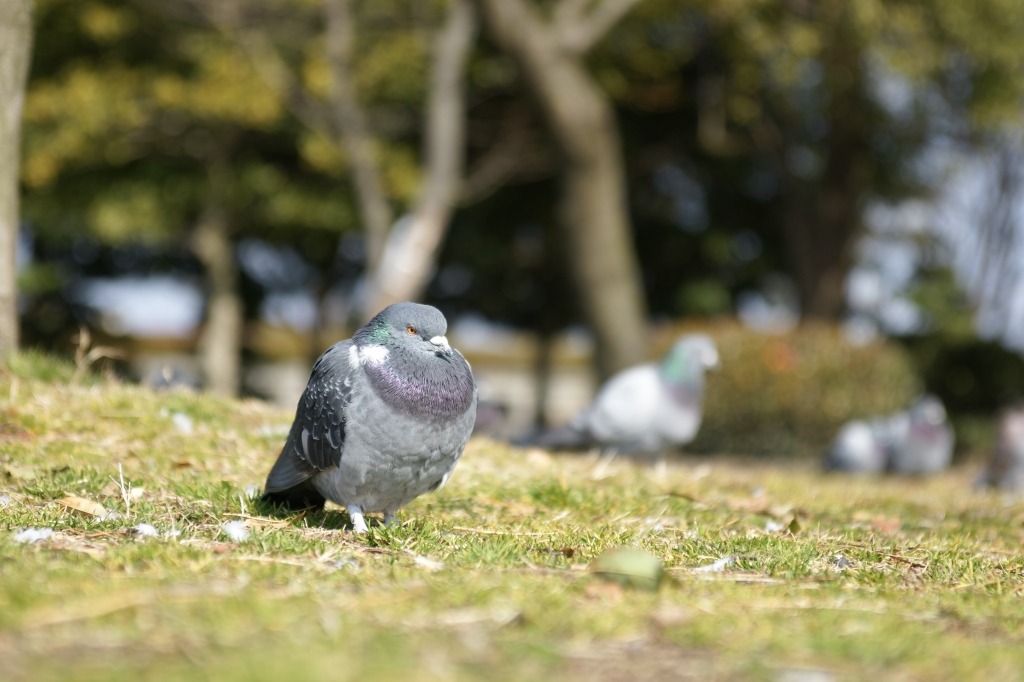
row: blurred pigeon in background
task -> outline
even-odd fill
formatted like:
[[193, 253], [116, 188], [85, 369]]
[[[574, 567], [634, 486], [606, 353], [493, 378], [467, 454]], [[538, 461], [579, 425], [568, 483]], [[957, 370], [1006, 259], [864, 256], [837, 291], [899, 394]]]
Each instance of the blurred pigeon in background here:
[[323, 507], [326, 499], [348, 508], [355, 532], [366, 532], [365, 512], [384, 512], [385, 523], [390, 524], [396, 511], [421, 495], [445, 486], [471, 434], [476, 414], [477, 390], [468, 362], [447, 343], [445, 318], [435, 307], [403, 302], [384, 309], [349, 340], [336, 343], [316, 361], [284, 447], [267, 480], [263, 499], [289, 507]]
[[610, 378], [601, 388], [593, 402], [566, 427], [541, 434], [534, 444], [551, 449], [569, 449], [599, 446], [625, 453], [657, 453], [667, 448], [689, 443], [695, 436], [701, 423], [706, 370], [717, 368], [720, 363], [718, 351], [712, 339], [705, 334], [689, 334], [680, 337], [660, 363], [647, 363], [623, 370]]
[[824, 468], [828, 470], [855, 473], [882, 473], [886, 470], [905, 475], [925, 475], [938, 473], [948, 468], [951, 461], [954, 442], [953, 432], [947, 421], [946, 411], [938, 397], [926, 395], [916, 401], [909, 409], [887, 417], [880, 417], [867, 421], [852, 421], [843, 426], [825, 457]]
[[844, 425], [837, 436], [831, 448], [826, 455], [825, 466], [826, 471], [839, 471], [874, 474], [881, 473], [886, 469], [888, 456], [885, 446], [880, 437], [880, 425], [877, 420], [871, 423], [859, 420], [855, 420]]
[[933, 395], [925, 395], [913, 404], [908, 412], [898, 414], [889, 420], [886, 445], [889, 452], [889, 469], [895, 473], [909, 475], [930, 475], [939, 473], [948, 468], [951, 462], [954, 445], [954, 434], [947, 420], [947, 413], [941, 401]]
[[1024, 494], [1024, 405], [1003, 411], [999, 427], [999, 439], [990, 459], [988, 467], [980, 483], [998, 488], [1005, 491]]

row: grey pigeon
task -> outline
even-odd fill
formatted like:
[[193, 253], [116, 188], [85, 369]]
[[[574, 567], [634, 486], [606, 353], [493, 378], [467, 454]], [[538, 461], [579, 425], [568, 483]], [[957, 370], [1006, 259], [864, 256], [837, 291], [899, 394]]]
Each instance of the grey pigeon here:
[[999, 433], [999, 440], [989, 462], [988, 468], [980, 482], [1005, 491], [1024, 495], [1024, 407], [1017, 407], [1005, 411], [1000, 418]]
[[944, 471], [951, 463], [954, 445], [954, 434], [947, 420], [947, 414], [941, 401], [933, 395], [926, 395], [914, 403], [907, 412], [896, 415], [889, 420], [887, 438], [887, 448], [889, 452], [889, 469], [894, 473], [908, 475], [932, 475]]
[[478, 393], [469, 363], [447, 343], [445, 317], [434, 307], [411, 303], [398, 303], [384, 309], [350, 339], [336, 344], [319, 357], [300, 401], [287, 441], [267, 480], [263, 499], [289, 507], [322, 507], [327, 499], [347, 508], [356, 532], [366, 532], [365, 512], [383, 512], [386, 525], [392, 523], [395, 512], [420, 495], [443, 488], [456, 465], [473, 430]]
[[888, 455], [885, 445], [879, 435], [880, 425], [878, 419], [871, 422], [856, 420], [843, 425], [825, 458], [825, 469], [829, 471], [840, 471], [863, 474], [875, 474], [883, 472], [887, 468]]
[[643, 364], [623, 370], [613, 376], [602, 386], [594, 400], [568, 427], [542, 434], [535, 443], [540, 446], [554, 449], [599, 446], [625, 453], [655, 453], [690, 442], [695, 436], [701, 423], [706, 370], [717, 368], [720, 364], [718, 351], [712, 339], [705, 334], [688, 334], [680, 337], [660, 363]]
[[938, 397], [926, 395], [919, 399], [908, 409], [887, 417], [877, 417], [867, 421], [856, 420], [849, 422], [842, 427], [825, 458], [824, 466], [826, 470], [854, 473], [881, 473], [887, 470], [895, 473], [923, 475], [939, 473], [950, 465], [954, 441], [953, 432], [947, 422], [945, 409]]

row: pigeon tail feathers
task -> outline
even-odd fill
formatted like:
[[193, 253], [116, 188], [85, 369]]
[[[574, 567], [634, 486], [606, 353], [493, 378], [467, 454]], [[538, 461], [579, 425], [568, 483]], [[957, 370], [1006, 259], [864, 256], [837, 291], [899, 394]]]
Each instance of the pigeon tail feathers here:
[[282, 505], [290, 509], [312, 508], [322, 508], [326, 500], [315, 488], [310, 480], [318, 470], [299, 457], [290, 455], [290, 450], [295, 448], [293, 439], [289, 437], [283, 450], [282, 456], [279, 457], [268, 475], [262, 500]]
[[296, 486], [282, 491], [265, 492], [260, 499], [264, 502], [283, 507], [289, 510], [296, 510], [309, 509], [320, 510], [324, 508], [326, 499], [313, 485], [310, 481], [306, 481]]

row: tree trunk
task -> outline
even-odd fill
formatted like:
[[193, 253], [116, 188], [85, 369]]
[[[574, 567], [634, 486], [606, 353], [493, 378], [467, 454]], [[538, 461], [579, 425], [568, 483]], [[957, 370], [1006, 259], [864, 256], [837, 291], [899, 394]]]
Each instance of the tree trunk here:
[[378, 269], [375, 273], [373, 303], [367, 307], [375, 312], [392, 303], [420, 298], [435, 269], [437, 253], [445, 235], [460, 188], [465, 163], [465, 69], [477, 29], [476, 10], [471, 0], [458, 0], [451, 6], [444, 26], [436, 37], [425, 133], [426, 178], [422, 193], [412, 214], [402, 219], [392, 228]]
[[19, 225], [19, 174], [21, 117], [31, 54], [33, 29], [31, 0], [0, 0], [0, 365], [5, 364], [8, 356], [17, 349], [19, 336], [16, 271], [16, 249]]
[[540, 104], [551, 131], [565, 157], [562, 223], [566, 233], [571, 269], [586, 316], [597, 336], [598, 368], [603, 377], [646, 359], [646, 308], [627, 208], [623, 163], [613, 108], [585, 69], [581, 56], [560, 38], [561, 33], [541, 20], [535, 8], [523, 0], [480, 0], [495, 40], [517, 60], [527, 81]]
[[836, 22], [838, 38], [827, 47], [822, 60], [829, 75], [825, 80], [829, 87], [828, 130], [824, 143], [824, 167], [820, 176], [808, 178], [790, 177], [784, 213], [784, 234], [792, 271], [795, 277], [803, 317], [838, 319], [845, 309], [845, 281], [853, 261], [851, 247], [859, 229], [862, 199], [871, 186], [874, 169], [873, 155], [864, 137], [864, 130], [868, 127], [862, 102], [865, 76], [862, 65], [862, 51], [845, 37], [848, 8], [841, 3], [832, 8], [841, 14], [830, 20]]
[[859, 229], [861, 201], [871, 182], [872, 166], [871, 156], [859, 134], [861, 127], [853, 118], [854, 107], [852, 103], [847, 107], [834, 109], [827, 146], [827, 166], [819, 183], [792, 178], [786, 210], [784, 227], [788, 251], [800, 299], [802, 316], [812, 318], [838, 319], [845, 309], [845, 281], [852, 262], [851, 247]]
[[233, 396], [238, 394], [241, 364], [240, 354], [243, 318], [242, 304], [238, 292], [238, 272], [234, 261], [233, 246], [228, 234], [227, 215], [220, 208], [210, 208], [201, 218], [192, 235], [192, 249], [203, 265], [207, 281], [207, 310], [206, 321], [199, 344], [200, 360], [207, 390], [219, 395]]
[[[849, 247], [856, 232], [855, 207], [848, 204], [850, 198], [824, 191], [817, 197], [808, 189], [791, 189], [785, 221], [785, 237], [801, 307], [801, 316], [809, 318], [837, 319], [843, 313], [845, 279], [850, 266]], [[827, 216], [826, 207], [830, 207], [840, 215]]]
[[[366, 271], [371, 274], [377, 271], [391, 224], [391, 212], [363, 112], [356, 98], [352, 66], [352, 55], [354, 47], [354, 32], [349, 0], [323, 0], [327, 47], [331, 78], [330, 108], [335, 130], [344, 144], [352, 170], [360, 218], [366, 235]], [[377, 311], [362, 311], [367, 319]]]

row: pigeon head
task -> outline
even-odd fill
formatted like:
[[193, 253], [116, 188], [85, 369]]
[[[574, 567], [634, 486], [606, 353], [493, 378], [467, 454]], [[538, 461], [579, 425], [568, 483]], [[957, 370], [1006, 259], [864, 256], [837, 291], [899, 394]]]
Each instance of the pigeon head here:
[[351, 360], [362, 365], [375, 392], [391, 407], [425, 419], [446, 419], [463, 414], [474, 404], [474, 381], [468, 364], [458, 352], [451, 348], [445, 335], [447, 324], [442, 312], [430, 306], [406, 302], [392, 305], [383, 310], [353, 336], [354, 345], [351, 350]]
[[360, 347], [382, 347], [391, 352], [402, 352], [410, 354], [451, 355], [452, 351], [445, 335], [447, 328], [446, 319], [440, 311], [431, 306], [408, 302], [392, 304], [384, 309], [354, 335], [354, 339]]
[[910, 410], [912, 421], [917, 424], [926, 424], [932, 426], [937, 426], [942, 424], [947, 420], [947, 415], [944, 407], [941, 401], [936, 397], [932, 395], [925, 395], [912, 406]]
[[671, 383], [685, 382], [702, 375], [707, 370], [717, 369], [720, 365], [720, 358], [714, 341], [707, 334], [687, 334], [678, 339], [663, 360], [661, 364], [661, 372], [663, 377]]

